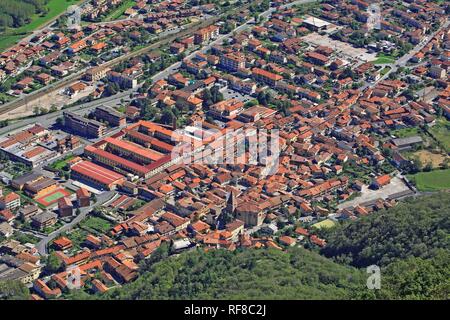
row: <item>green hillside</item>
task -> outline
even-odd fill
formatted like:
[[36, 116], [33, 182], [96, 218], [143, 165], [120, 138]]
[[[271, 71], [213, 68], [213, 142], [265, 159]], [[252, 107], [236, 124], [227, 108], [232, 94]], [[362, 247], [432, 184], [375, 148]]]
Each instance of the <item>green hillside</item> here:
[[372, 264], [384, 266], [398, 259], [404, 259], [412, 257], [428, 258], [433, 257], [437, 249], [441, 248], [449, 252], [450, 246], [450, 193], [439, 193], [433, 195], [407, 199], [391, 209], [370, 215], [353, 222], [346, 223], [341, 227], [330, 230], [326, 236], [328, 244], [321, 252], [326, 256], [357, 267], [365, 267]]
[[314, 253], [301, 248], [297, 248], [284, 252], [276, 250], [253, 249], [231, 252], [224, 250], [214, 250], [206, 252], [199, 250], [182, 254], [154, 264], [135, 282], [108, 294], [107, 298], [112, 299], [343, 299], [348, 297], [353, 290], [362, 290], [366, 284], [363, 273], [353, 268], [339, 265]]

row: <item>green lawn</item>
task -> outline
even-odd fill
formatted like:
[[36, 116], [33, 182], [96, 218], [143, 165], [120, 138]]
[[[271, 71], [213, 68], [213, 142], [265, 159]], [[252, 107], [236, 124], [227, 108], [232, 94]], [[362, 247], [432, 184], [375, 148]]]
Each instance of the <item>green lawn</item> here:
[[10, 29], [3, 33], [0, 37], [0, 51], [2, 51], [10, 46], [14, 45], [17, 42], [24, 37], [28, 35], [33, 31], [44, 25], [62, 13], [71, 5], [81, 2], [81, 0], [49, 0], [47, 6], [49, 9], [48, 13], [44, 15], [36, 14], [31, 17], [31, 22], [18, 28]]
[[446, 189], [450, 189], [450, 168], [445, 170], [438, 170], [427, 172], [421, 172], [414, 175], [408, 175], [408, 179], [415, 183], [416, 186], [419, 191], [436, 191]]
[[84, 220], [80, 223], [80, 227], [84, 229], [84, 230], [91, 231], [94, 233], [98, 233], [103, 234], [107, 233], [112, 227], [112, 224], [108, 221], [99, 217], [98, 217], [91, 216]]
[[377, 59], [372, 62], [375, 64], [390, 64], [395, 62], [395, 57], [391, 56], [392, 55], [387, 55], [383, 53], [377, 55]]
[[439, 141], [442, 145], [444, 148], [446, 152], [450, 152], [450, 122], [443, 118], [439, 118], [438, 120], [437, 118], [437, 123], [429, 130], [435, 139]]
[[390, 134], [395, 136], [398, 138], [412, 137], [413, 136], [420, 135], [421, 131], [420, 128], [416, 127], [408, 127], [406, 128], [398, 129], [390, 131]]
[[127, 9], [132, 7], [136, 2], [135, 0], [128, 0], [124, 2], [114, 10], [102, 19], [102, 21], [110, 21], [119, 19], [124, 13]]
[[0, 51], [3, 51], [8, 48], [12, 46], [16, 43], [18, 42], [24, 37], [28, 35], [28, 33], [23, 33], [25, 34], [13, 35], [0, 34]]
[[58, 160], [51, 164], [50, 166], [55, 169], [59, 170], [63, 170], [63, 169], [66, 165], [68, 161], [74, 158], [74, 156], [72, 155], [62, 159]]

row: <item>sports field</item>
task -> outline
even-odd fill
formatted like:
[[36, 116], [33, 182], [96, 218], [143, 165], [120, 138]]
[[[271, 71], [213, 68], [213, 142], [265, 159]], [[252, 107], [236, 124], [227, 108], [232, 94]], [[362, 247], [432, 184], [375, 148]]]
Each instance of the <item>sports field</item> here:
[[320, 222], [313, 224], [312, 227], [320, 229], [323, 228], [329, 228], [333, 227], [336, 223], [333, 221], [329, 219], [327, 219]]
[[60, 198], [68, 196], [71, 194], [70, 192], [62, 188], [60, 188], [42, 197], [37, 199], [36, 201], [41, 204], [47, 207], [48, 206], [57, 202]]

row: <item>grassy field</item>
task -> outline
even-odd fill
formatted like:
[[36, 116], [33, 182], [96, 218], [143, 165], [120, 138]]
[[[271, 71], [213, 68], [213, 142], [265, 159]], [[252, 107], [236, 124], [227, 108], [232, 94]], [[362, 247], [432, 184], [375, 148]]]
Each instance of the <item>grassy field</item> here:
[[112, 228], [112, 224], [108, 221], [99, 217], [95, 217], [91, 216], [81, 222], [80, 225], [81, 228], [88, 231], [92, 231], [95, 233], [105, 234], [106, 233]]
[[28, 33], [24, 33], [24, 34], [9, 35], [5, 34], [0, 34], [0, 52], [12, 46], [16, 43], [18, 42], [24, 37], [28, 35]]
[[10, 29], [3, 33], [0, 37], [0, 51], [2, 51], [13, 45], [17, 42], [24, 37], [28, 35], [33, 31], [44, 25], [62, 13], [71, 5], [76, 4], [83, 1], [79, 0], [49, 0], [47, 6], [49, 10], [47, 14], [43, 15], [38, 14], [32, 15], [31, 22], [18, 28]]
[[437, 123], [431, 128], [429, 130], [435, 139], [439, 141], [442, 145], [446, 152], [450, 152], [450, 122], [443, 118], [439, 118], [438, 120], [437, 118]]
[[395, 136], [398, 138], [412, 137], [413, 136], [420, 135], [421, 131], [420, 128], [414, 127], [408, 127], [406, 128], [405, 128], [393, 130], [390, 131], [390, 134]]
[[431, 163], [433, 167], [433, 168], [437, 168], [445, 161], [447, 157], [443, 154], [430, 152], [429, 150], [419, 150], [419, 151], [411, 153], [407, 153], [406, 156], [408, 159], [412, 159], [416, 156], [420, 161], [423, 164]]
[[50, 165], [53, 168], [59, 170], [63, 170], [63, 169], [67, 164], [67, 162], [74, 158], [73, 154], [72, 156], [67, 157], [63, 159], [58, 160]]
[[381, 76], [383, 76], [391, 70], [391, 68], [387, 66], [383, 68], [380, 72]]
[[423, 172], [413, 175], [408, 175], [408, 179], [410, 179], [416, 186], [419, 191], [435, 191], [447, 189], [450, 189], [450, 168], [445, 170], [438, 170], [427, 172]]
[[384, 54], [385, 53], [382, 53], [377, 55], [377, 59], [372, 62], [375, 64], [390, 64], [395, 62], [395, 58], [393, 56]]

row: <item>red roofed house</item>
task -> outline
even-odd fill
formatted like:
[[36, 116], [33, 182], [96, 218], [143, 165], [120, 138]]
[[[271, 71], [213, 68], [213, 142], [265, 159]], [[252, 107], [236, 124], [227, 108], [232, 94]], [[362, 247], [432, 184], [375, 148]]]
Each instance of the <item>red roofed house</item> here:
[[90, 204], [90, 192], [84, 188], [81, 188], [76, 191], [77, 201], [77, 203], [79, 208], [84, 207], [88, 207]]
[[374, 179], [371, 184], [371, 188], [376, 189], [378, 189], [390, 183], [391, 179], [389, 175], [382, 175], [384, 176], [380, 176]]
[[61, 251], [69, 249], [72, 247], [72, 241], [66, 237], [63, 236], [53, 241], [53, 245], [56, 249]]
[[0, 210], [9, 209], [11, 210], [16, 208], [20, 206], [21, 202], [20, 201], [20, 196], [13, 192], [10, 193], [4, 196], [0, 197]]
[[67, 197], [63, 197], [58, 200], [58, 208], [60, 217], [65, 217], [72, 216], [73, 214], [73, 206], [71, 200]]

